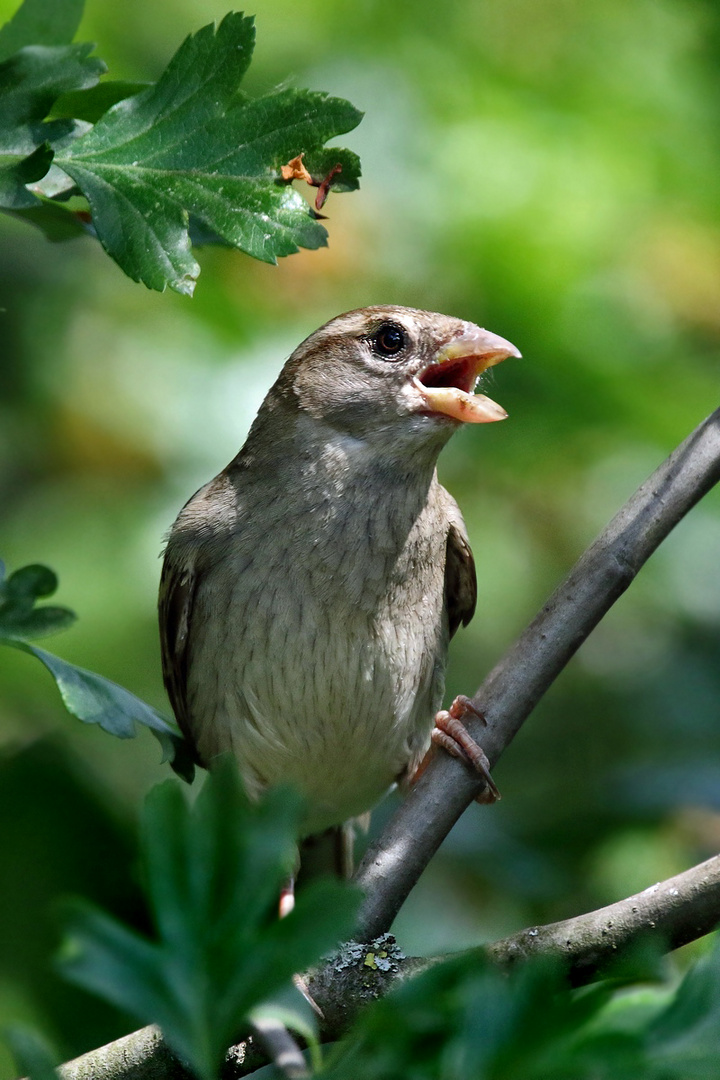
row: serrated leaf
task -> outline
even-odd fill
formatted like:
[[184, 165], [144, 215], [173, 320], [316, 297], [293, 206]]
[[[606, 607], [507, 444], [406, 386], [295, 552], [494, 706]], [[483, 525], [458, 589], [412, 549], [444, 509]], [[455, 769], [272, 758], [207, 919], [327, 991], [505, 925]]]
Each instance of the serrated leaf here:
[[[91, 206], [93, 233], [128, 275], [152, 288], [192, 293], [200, 269], [191, 251], [191, 237], [227, 244], [270, 263], [301, 249], [325, 246], [328, 235], [298, 191], [281, 178], [282, 165], [301, 154], [311, 164], [316, 185], [331, 172], [334, 191], [356, 190], [360, 173], [358, 157], [345, 149], [325, 150], [326, 141], [355, 127], [363, 115], [346, 101], [306, 90], [284, 89], [251, 101], [238, 92], [254, 48], [254, 20], [235, 13], [187, 38], [157, 83], [137, 92], [135, 84], [96, 84], [105, 65], [88, 56], [91, 46], [26, 47], [0, 65], [0, 205], [45, 229], [52, 240], [83, 232], [83, 222], [45, 212], [37, 199], [62, 198], [79, 189]], [[46, 141], [55, 155], [46, 176], [37, 176], [42, 158], [34, 153]], [[54, 107], [54, 119], [44, 119]]]
[[501, 1077], [516, 1080], [632, 1080], [647, 1076], [640, 1067], [644, 1061], [640, 1038], [632, 1033], [593, 1033], [592, 1027], [613, 990], [604, 983], [577, 991], [570, 989], [560, 963], [545, 958], [533, 960], [506, 973], [489, 965], [483, 958], [468, 953], [456, 956], [399, 985], [365, 1011], [347, 1038], [335, 1047], [327, 1068], [321, 1074], [331, 1080], [370, 1080], [380, 1076], [385, 1080], [403, 1080], [407, 1077], [491, 1080]]
[[155, 947], [134, 931], [124, 927], [114, 919], [88, 903], [78, 901], [65, 905], [65, 918], [66, 936], [59, 959], [61, 969], [66, 977], [134, 1015], [149, 1015], [151, 1011], [159, 1023], [168, 1022], [163, 1010], [162, 982], [158, 979]]
[[25, 46], [34, 45], [63, 45], [72, 42], [80, 22], [84, 8], [84, 0], [25, 0], [10, 21], [0, 28], [0, 62]]
[[[167, 286], [191, 294], [199, 268], [191, 253], [188, 226], [190, 216], [223, 240], [269, 263], [302, 247], [315, 248], [326, 244], [326, 230], [313, 218], [302, 195], [279, 179], [280, 166], [299, 153], [318, 154], [327, 140], [356, 126], [362, 115], [346, 101], [310, 91], [284, 89], [250, 102], [237, 92], [255, 46], [253, 19], [230, 13], [217, 27], [209, 26], [187, 38], [156, 85], [114, 106], [90, 132], [58, 154], [57, 163], [73, 178], [90, 203], [95, 228], [103, 245], [130, 276], [157, 290]], [[338, 150], [343, 157], [342, 189], [357, 187], [358, 165], [356, 156]]]
[[168, 1042], [202, 1080], [214, 1078], [230, 1043], [240, 1035], [251, 1011], [286, 984], [298, 967], [298, 960], [311, 963], [349, 931], [358, 897], [338, 883], [327, 883], [323, 892], [299, 897], [295, 910], [284, 921], [277, 918], [278, 888], [293, 863], [295, 837], [301, 815], [300, 799], [290, 792], [271, 792], [255, 805], [242, 792], [235, 762], [223, 760], [207, 779], [195, 804], [190, 807], [175, 783], [168, 782], [153, 789], [146, 803], [143, 827], [143, 852], [149, 897], [156, 931], [152, 941], [141, 937], [98, 911], [76, 908], [62, 968], [69, 977], [133, 1013], [142, 1021], [159, 1023]]

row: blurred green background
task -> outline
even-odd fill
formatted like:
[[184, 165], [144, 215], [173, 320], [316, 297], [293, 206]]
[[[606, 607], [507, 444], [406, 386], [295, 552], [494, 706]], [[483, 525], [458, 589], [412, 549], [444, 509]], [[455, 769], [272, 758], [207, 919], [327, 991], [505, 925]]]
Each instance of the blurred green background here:
[[[0, 221], [0, 552], [12, 569], [29, 562], [46, 562], [61, 576], [58, 600], [80, 613], [77, 627], [49, 643], [58, 654], [116, 680], [165, 709], [154, 617], [162, 537], [183, 501], [233, 456], [282, 361], [306, 334], [341, 310], [373, 303], [400, 303], [457, 314], [512, 339], [526, 357], [496, 369], [488, 391], [511, 413], [508, 422], [461, 431], [442, 457], [441, 475], [465, 513], [479, 568], [480, 600], [476, 620], [454, 641], [447, 695], [471, 691], [622, 501], [718, 402], [720, 342], [720, 9], [710, 0], [505, 0], [396, 3], [262, 0], [255, 7], [259, 38], [246, 89], [260, 93], [286, 80], [346, 97], [367, 113], [359, 129], [340, 141], [361, 154], [364, 176], [360, 193], [329, 197], [329, 249], [290, 257], [275, 269], [229, 251], [205, 249], [195, 299], [151, 293], [129, 281], [90, 239], [52, 247], [26, 225]], [[504, 801], [466, 812], [396, 923], [400, 943], [409, 953], [461, 947], [618, 899], [717, 851], [720, 835], [720, 497], [716, 491], [676, 530], [546, 697], [495, 772]], [[134, 1023], [63, 985], [51, 972], [61, 896], [81, 892], [140, 922], [134, 832], [138, 809], [148, 787], [168, 775], [151, 735], [122, 743], [67, 716], [47, 672], [30, 658], [4, 649], [0, 658], [0, 1022], [36, 1022], [66, 1058], [130, 1030]], [[154, 79], [187, 33], [226, 13], [226, 0], [89, 0], [79, 40], [95, 40], [114, 78]], [[13, 1076], [13, 1065], [3, 1057], [0, 1076]], [[16, 0], [0, 0], [3, 21]]]

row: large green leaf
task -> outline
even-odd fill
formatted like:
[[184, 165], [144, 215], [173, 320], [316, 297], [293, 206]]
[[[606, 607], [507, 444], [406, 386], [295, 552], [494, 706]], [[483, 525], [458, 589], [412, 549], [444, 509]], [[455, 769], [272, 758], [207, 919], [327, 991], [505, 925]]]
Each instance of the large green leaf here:
[[12, 153], [12, 147], [23, 140], [32, 148], [32, 143], [38, 132], [42, 137], [55, 140], [68, 133], [68, 121], [52, 121], [48, 124], [37, 124], [46, 116], [59, 96], [66, 92], [93, 86], [106, 69], [102, 61], [89, 55], [94, 47], [90, 43], [60, 46], [27, 46], [0, 64], [0, 100], [2, 104], [2, 141], [0, 145], [5, 153]]
[[193, 779], [194, 769], [189, 749], [174, 723], [158, 711], [121, 686], [98, 674], [79, 667], [25, 641], [0, 637], [0, 644], [6, 644], [34, 656], [41, 661], [54, 678], [66, 709], [83, 722], [98, 725], [107, 732], [119, 738], [133, 738], [136, 734], [136, 722], [148, 727], [159, 741], [163, 752], [163, 761], [169, 761], [175, 771], [189, 781]]
[[[255, 47], [253, 19], [230, 13], [217, 27], [209, 26], [187, 38], [156, 85], [114, 106], [89, 132], [58, 156], [58, 162], [88, 198], [99, 239], [128, 275], [160, 290], [167, 284], [182, 292], [192, 292], [199, 268], [191, 252], [187, 225], [191, 216], [223, 240], [268, 263], [303, 247], [315, 248], [326, 244], [327, 231], [312, 217], [304, 199], [288, 183], [278, 180], [281, 166], [300, 153], [315, 154], [329, 138], [354, 128], [361, 114], [346, 101], [303, 90], [285, 89], [250, 102], [237, 91]], [[357, 186], [358, 166], [355, 156], [339, 151], [334, 155], [343, 161], [342, 182], [346, 190]]]
[[156, 933], [149, 941], [99, 911], [83, 907], [74, 910], [62, 968], [71, 979], [113, 1001], [143, 1021], [159, 1023], [168, 1042], [203, 1080], [214, 1078], [228, 1046], [240, 1036], [252, 1010], [289, 983], [293, 974], [316, 960], [350, 930], [358, 896], [336, 881], [322, 882], [299, 897], [294, 911], [282, 921], [276, 916], [280, 884], [292, 870], [296, 855], [295, 838], [301, 814], [299, 799], [289, 791], [270, 791], [259, 804], [250, 804], [241, 789], [236, 765], [223, 760], [208, 778], [194, 806], [189, 806], [175, 782], [159, 785], [149, 795], [144, 816], [143, 849], [148, 895]]
[[[105, 65], [89, 56], [92, 45], [26, 46], [0, 65], [0, 206], [44, 227], [54, 239], [64, 234], [57, 226], [57, 206], [47, 202], [79, 191], [88, 201], [94, 234], [128, 275], [152, 288], [192, 293], [200, 269], [191, 251], [191, 236], [231, 245], [264, 262], [327, 243], [327, 232], [300, 193], [282, 175], [282, 167], [301, 155], [315, 186], [331, 175], [333, 191], [349, 191], [358, 188], [359, 158], [348, 150], [326, 148], [326, 141], [357, 126], [362, 114], [345, 100], [306, 90], [285, 88], [251, 101], [238, 90], [251, 59], [255, 41], [254, 19], [232, 12], [217, 26], [209, 25], [186, 39], [156, 84], [140, 89], [137, 85], [111, 82], [96, 86]], [[76, 235], [88, 224], [63, 207]]]
[[97, 674], [74, 665], [38, 647], [23, 641], [8, 640], [4, 642], [33, 655], [43, 663], [56, 681], [66, 708], [75, 716], [87, 723], [97, 724], [107, 732], [119, 738], [132, 738], [135, 734], [135, 720], [152, 729], [155, 733], [170, 736], [177, 734], [175, 727], [168, 719], [121, 686]]

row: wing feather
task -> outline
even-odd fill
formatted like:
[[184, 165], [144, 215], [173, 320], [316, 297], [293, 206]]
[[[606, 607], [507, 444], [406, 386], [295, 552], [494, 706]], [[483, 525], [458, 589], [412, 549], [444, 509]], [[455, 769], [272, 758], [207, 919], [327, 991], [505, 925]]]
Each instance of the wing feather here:
[[181, 730], [195, 754], [187, 707], [187, 678], [189, 637], [193, 605], [198, 583], [198, 576], [195, 563], [179, 565], [173, 557], [172, 549], [167, 550], [165, 556], [160, 584], [159, 601], [159, 620], [163, 679], [172, 707]]
[[477, 580], [474, 560], [463, 518], [454, 500], [448, 494], [448, 512], [449, 524], [446, 551], [445, 582], [445, 600], [448, 616], [450, 638], [454, 635], [460, 625], [466, 626], [470, 621], [475, 611], [477, 598]]

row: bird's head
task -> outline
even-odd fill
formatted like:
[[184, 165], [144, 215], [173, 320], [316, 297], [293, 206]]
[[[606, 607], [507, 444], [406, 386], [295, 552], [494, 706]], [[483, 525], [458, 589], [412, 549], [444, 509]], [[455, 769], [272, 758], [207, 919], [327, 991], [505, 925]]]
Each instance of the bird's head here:
[[341, 314], [308, 337], [292, 354], [278, 382], [278, 389], [293, 395], [300, 410], [350, 436], [365, 438], [377, 431], [393, 439], [427, 439], [442, 444], [460, 424], [490, 422], [506, 418], [506, 412], [490, 398], [473, 392], [482, 373], [506, 358], [521, 356], [510, 342], [471, 323], [440, 314], [402, 307], [378, 306]]

